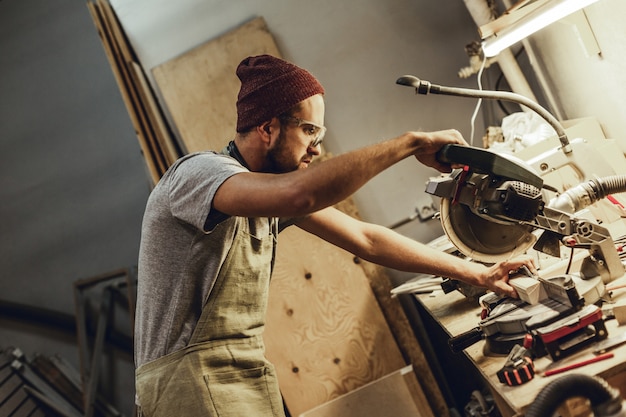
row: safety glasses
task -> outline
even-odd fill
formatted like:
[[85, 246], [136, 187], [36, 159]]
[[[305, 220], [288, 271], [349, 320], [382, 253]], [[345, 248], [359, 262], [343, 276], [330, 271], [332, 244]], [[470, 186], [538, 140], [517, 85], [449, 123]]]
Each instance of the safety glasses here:
[[303, 131], [307, 136], [311, 137], [311, 141], [308, 147], [314, 148], [320, 145], [324, 138], [326, 131], [327, 130], [325, 126], [321, 126], [317, 124], [307, 120], [302, 119], [292, 116], [285, 116], [280, 118], [282, 120], [294, 123], [297, 127], [301, 127]]

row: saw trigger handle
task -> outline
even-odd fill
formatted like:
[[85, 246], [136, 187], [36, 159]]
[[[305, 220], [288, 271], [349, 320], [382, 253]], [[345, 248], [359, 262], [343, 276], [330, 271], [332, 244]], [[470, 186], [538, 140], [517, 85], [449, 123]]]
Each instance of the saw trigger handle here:
[[453, 145], [450, 144], [442, 146], [436, 154], [436, 158], [439, 162], [448, 164], [458, 162], [458, 158], [455, 158], [455, 151], [452, 147]]
[[476, 172], [494, 175], [498, 177], [515, 181], [520, 181], [524, 183], [529, 184], [541, 189], [543, 185], [543, 178], [521, 163], [505, 157], [492, 151], [485, 149], [455, 144], [446, 144], [436, 153], [436, 157], [439, 162], [447, 164], [457, 164], [470, 166]]

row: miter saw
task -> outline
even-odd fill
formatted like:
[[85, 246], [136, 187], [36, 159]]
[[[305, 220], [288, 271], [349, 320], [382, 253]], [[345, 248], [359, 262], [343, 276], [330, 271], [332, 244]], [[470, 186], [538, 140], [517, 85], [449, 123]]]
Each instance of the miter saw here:
[[[440, 161], [465, 167], [455, 170], [448, 176], [431, 179], [426, 186], [426, 192], [441, 198], [440, 217], [445, 234], [461, 253], [475, 261], [490, 264], [534, 250], [559, 257], [562, 248], [583, 249], [589, 252], [577, 272], [571, 272], [569, 266], [564, 274], [551, 277], [532, 276], [527, 270], [524, 274], [536, 279], [543, 296], [534, 302], [489, 294], [481, 299], [484, 316], [477, 327], [450, 340], [450, 347], [459, 351], [484, 338], [486, 353], [507, 354], [515, 344], [531, 345], [537, 356], [549, 354], [556, 359], [591, 341], [605, 338], [607, 334], [600, 308], [596, 305], [605, 294], [604, 285], [624, 275], [624, 268], [609, 230], [594, 220], [580, 215], [581, 210], [610, 195], [626, 191], [626, 175], [610, 175], [605, 164], [597, 157], [590, 169], [588, 162], [596, 155], [581, 138], [570, 142], [559, 122], [538, 104], [514, 93], [454, 88], [436, 86], [412, 76], [403, 76], [396, 83], [413, 87], [421, 94], [434, 93], [515, 101], [537, 112], [553, 126], [561, 143], [560, 147], [529, 161], [523, 161], [512, 156], [467, 146], [447, 145], [436, 155]], [[584, 179], [577, 185], [564, 191], [545, 184], [536, 166], [556, 168], [570, 164]]]
[[[506, 354], [516, 344], [528, 344], [529, 334], [536, 354], [549, 354], [556, 359], [592, 341], [607, 337], [600, 308], [594, 305], [604, 294], [604, 284], [624, 275], [624, 267], [608, 230], [595, 222], [563, 210], [568, 207], [585, 207], [612, 193], [626, 191], [626, 177], [596, 178], [566, 191], [546, 203], [543, 192], [543, 179], [521, 162], [486, 150], [456, 145], [445, 146], [438, 157], [443, 162], [461, 164], [465, 167], [454, 171], [449, 176], [431, 179], [426, 186], [427, 193], [441, 197], [441, 219], [445, 233], [461, 252], [477, 261], [491, 263], [527, 252], [531, 248], [552, 254], [560, 254], [559, 245], [586, 249], [590, 254], [583, 260], [579, 272], [548, 278], [534, 277], [526, 271], [525, 275], [536, 278], [545, 295], [532, 304], [525, 301], [494, 296], [481, 302], [486, 313], [477, 328], [449, 340], [452, 350], [459, 351], [485, 337], [487, 353]], [[565, 342], [572, 346], [563, 347]]]
[[[583, 248], [589, 250], [590, 256], [582, 263], [581, 272], [583, 280], [599, 276], [605, 284], [623, 275], [624, 269], [608, 229], [593, 220], [576, 216], [578, 211], [612, 194], [626, 191], [626, 175], [617, 175], [605, 178], [594, 178], [564, 192], [546, 202], [543, 179], [521, 161], [509, 156], [497, 154], [488, 150], [458, 145], [446, 145], [437, 156], [443, 162], [465, 165], [463, 169], [457, 169], [448, 176], [432, 179], [427, 183], [426, 192], [441, 198], [440, 216], [445, 233], [460, 251], [474, 260], [486, 263], [494, 263], [526, 252], [531, 248], [556, 256], [560, 254], [559, 248], [561, 244], [571, 248]], [[537, 231], [542, 232], [538, 238]]]

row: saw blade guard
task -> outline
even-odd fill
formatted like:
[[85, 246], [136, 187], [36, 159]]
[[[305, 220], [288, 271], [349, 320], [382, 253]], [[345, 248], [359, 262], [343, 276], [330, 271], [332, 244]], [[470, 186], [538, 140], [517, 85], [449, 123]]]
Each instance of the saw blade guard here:
[[523, 254], [531, 248], [537, 240], [537, 235], [533, 233], [534, 227], [529, 224], [543, 208], [544, 204], [541, 192], [543, 181], [533, 170], [523, 162], [511, 156], [503, 156], [488, 150], [454, 145], [449, 145], [441, 149], [438, 159], [450, 163], [464, 164], [466, 168], [453, 171], [448, 177], [431, 180], [427, 185], [425, 192], [442, 197], [440, 207], [440, 218], [443, 230], [453, 244], [466, 256], [479, 262], [494, 263]]
[[496, 263], [525, 253], [537, 242], [537, 235], [533, 233], [533, 227], [525, 225], [497, 223], [473, 213], [467, 205], [454, 203], [448, 198], [442, 198], [440, 208], [441, 223], [444, 231], [454, 246], [467, 257], [483, 263]]

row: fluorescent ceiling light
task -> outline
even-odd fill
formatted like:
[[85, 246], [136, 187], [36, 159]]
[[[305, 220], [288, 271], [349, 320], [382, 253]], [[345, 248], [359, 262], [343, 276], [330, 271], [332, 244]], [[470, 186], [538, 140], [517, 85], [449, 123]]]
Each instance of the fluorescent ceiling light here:
[[493, 57], [497, 55], [503, 50], [533, 34], [543, 28], [567, 16], [596, 2], [598, 0], [535, 0], [485, 25], [480, 28], [481, 35], [484, 40], [482, 44], [483, 53], [487, 57]]

